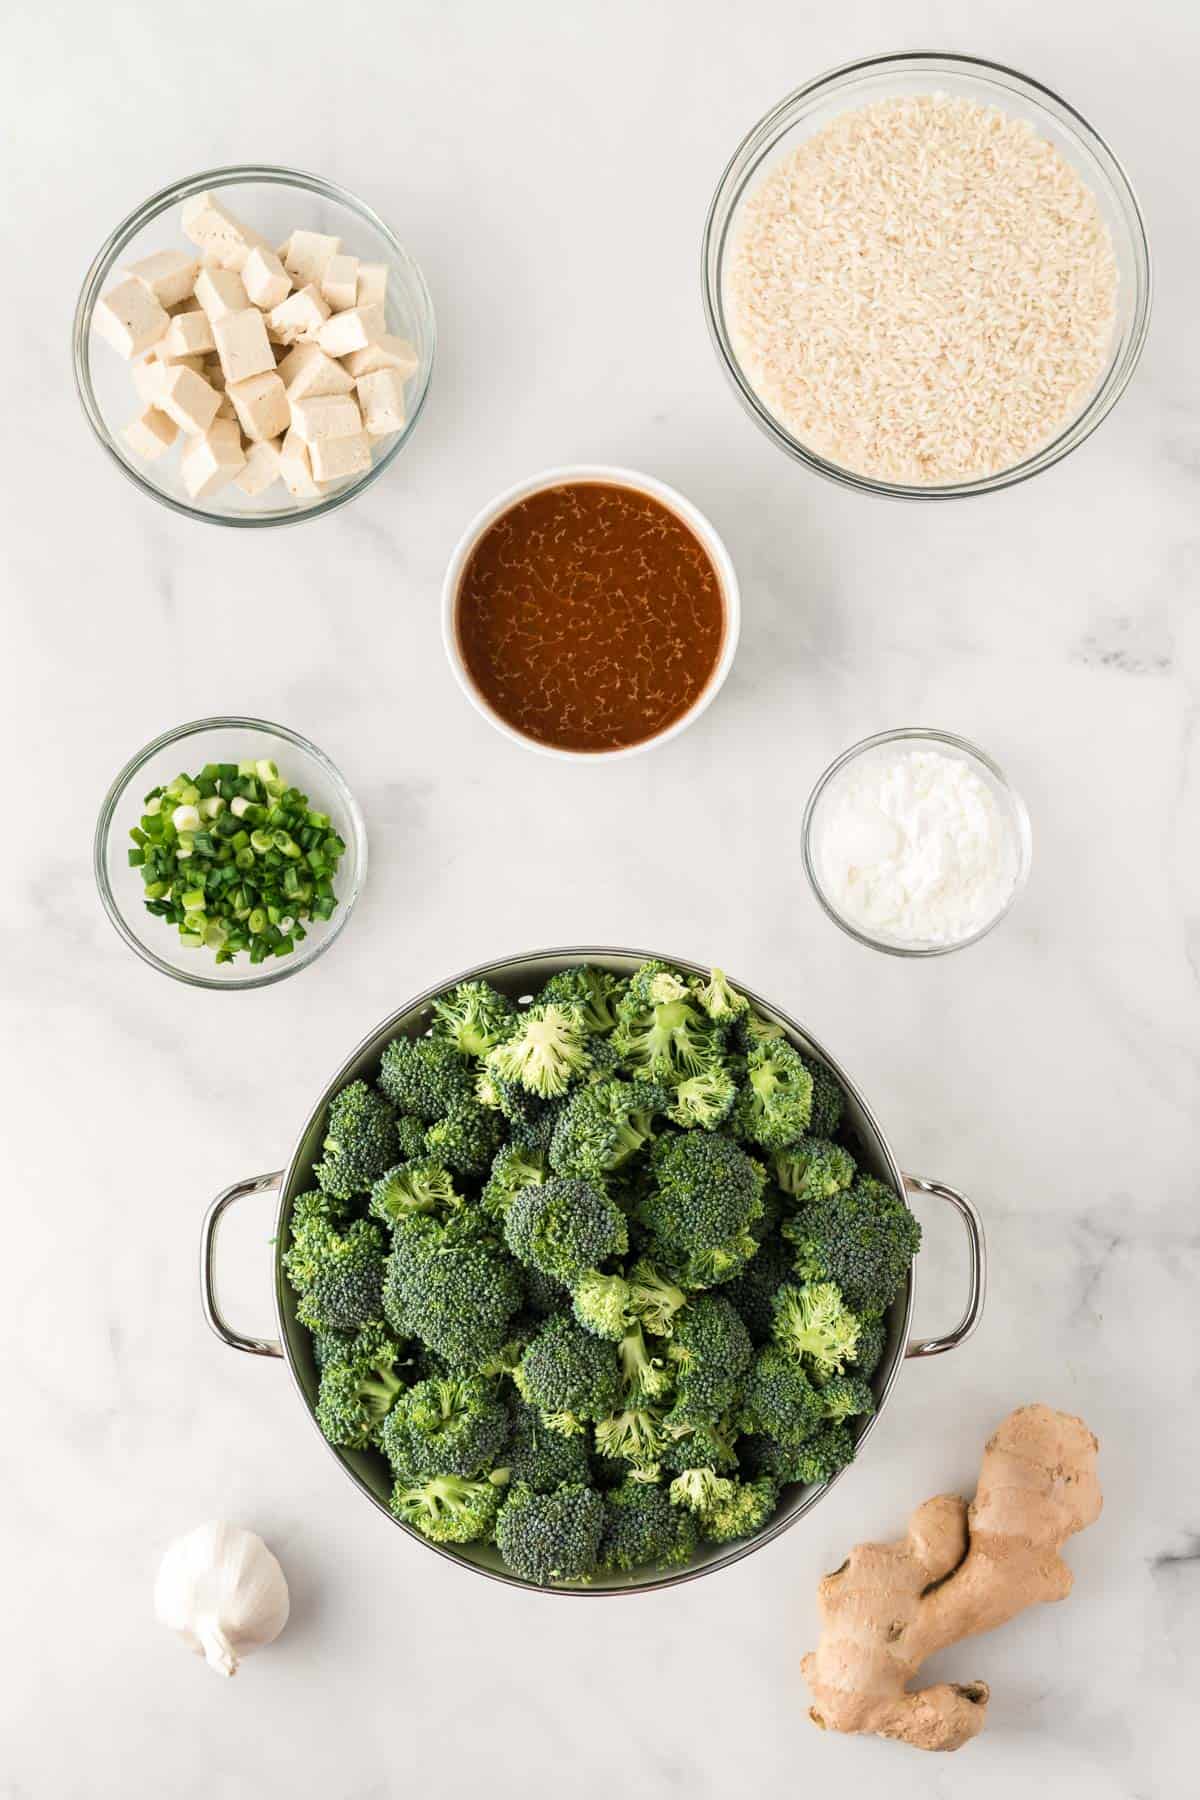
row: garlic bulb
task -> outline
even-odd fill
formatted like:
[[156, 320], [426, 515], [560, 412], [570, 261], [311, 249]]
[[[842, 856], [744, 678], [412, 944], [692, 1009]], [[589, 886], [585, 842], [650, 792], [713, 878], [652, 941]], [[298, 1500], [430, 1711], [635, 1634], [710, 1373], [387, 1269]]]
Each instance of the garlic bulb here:
[[272, 1642], [284, 1628], [289, 1612], [289, 1593], [281, 1566], [260, 1537], [235, 1525], [215, 1520], [176, 1540], [163, 1555], [155, 1587], [155, 1613], [159, 1621], [174, 1631], [220, 1675], [234, 1676], [242, 1657]]

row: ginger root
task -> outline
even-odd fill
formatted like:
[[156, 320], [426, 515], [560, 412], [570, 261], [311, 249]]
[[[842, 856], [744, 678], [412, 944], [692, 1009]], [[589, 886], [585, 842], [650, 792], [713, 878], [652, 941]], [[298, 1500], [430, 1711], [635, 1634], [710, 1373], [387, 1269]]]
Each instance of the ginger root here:
[[804, 1657], [801, 1669], [814, 1701], [809, 1717], [822, 1729], [887, 1736], [927, 1750], [955, 1750], [978, 1734], [985, 1724], [989, 1690], [985, 1683], [944, 1683], [910, 1694], [907, 1689], [924, 1660], [959, 1640], [997, 1627], [1037, 1602], [1061, 1600], [1070, 1593], [1073, 1576], [1058, 1552], [1066, 1539], [1098, 1518], [1102, 1502], [1096, 1471], [1097, 1440], [1080, 1419], [1033, 1404], [1009, 1414], [986, 1445], [974, 1502], [944, 1495], [928, 1500], [911, 1515], [906, 1538], [892, 1544], [863, 1544], [819, 1585], [821, 1635], [817, 1650]]

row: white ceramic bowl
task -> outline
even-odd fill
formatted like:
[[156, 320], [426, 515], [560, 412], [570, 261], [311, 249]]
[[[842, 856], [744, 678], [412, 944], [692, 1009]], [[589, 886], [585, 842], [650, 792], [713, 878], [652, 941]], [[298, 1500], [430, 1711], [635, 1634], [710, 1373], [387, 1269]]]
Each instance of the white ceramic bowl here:
[[[663, 744], [689, 727], [712, 702], [732, 667], [740, 631], [740, 594], [734, 566], [725, 545], [708, 518], [679, 492], [653, 477], [629, 469], [599, 465], [570, 465], [547, 470], [521, 481], [497, 496], [472, 519], [456, 546], [445, 572], [442, 595], [443, 638], [449, 663], [461, 688], [473, 707], [501, 734], [525, 748], [558, 759], [593, 763], [631, 757]], [[726, 627], [719, 657], [706, 686], [688, 711], [659, 733], [639, 743], [605, 751], [580, 751], [544, 744], [515, 729], [489, 705], [470, 676], [459, 645], [456, 618], [458, 591], [470, 556], [490, 525], [511, 507], [535, 493], [581, 481], [624, 487], [648, 496], [675, 513], [694, 534], [709, 555], [721, 587]]]

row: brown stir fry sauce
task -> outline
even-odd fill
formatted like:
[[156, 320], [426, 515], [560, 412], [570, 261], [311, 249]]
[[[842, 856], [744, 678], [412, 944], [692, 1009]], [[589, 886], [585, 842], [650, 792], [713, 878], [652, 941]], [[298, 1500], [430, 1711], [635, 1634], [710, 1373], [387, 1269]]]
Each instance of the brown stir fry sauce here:
[[630, 488], [583, 481], [536, 493], [505, 512], [484, 532], [464, 571], [456, 608], [460, 651], [474, 684], [490, 707], [518, 732], [556, 748], [595, 753], [642, 743], [686, 714], [703, 691], [720, 657], [725, 627], [721, 586], [706, 550], [679, 517], [660, 502]]

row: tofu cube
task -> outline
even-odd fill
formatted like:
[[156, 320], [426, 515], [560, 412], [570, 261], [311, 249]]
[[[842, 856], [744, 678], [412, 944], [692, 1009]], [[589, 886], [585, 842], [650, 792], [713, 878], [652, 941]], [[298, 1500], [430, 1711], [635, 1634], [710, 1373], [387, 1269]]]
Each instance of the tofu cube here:
[[271, 334], [277, 344], [294, 345], [302, 339], [313, 340], [329, 314], [329, 308], [316, 286], [309, 284], [290, 296], [267, 315]]
[[230, 314], [246, 310], [250, 304], [249, 296], [240, 275], [232, 271], [206, 267], [198, 275], [195, 288], [195, 297], [211, 322]]
[[256, 308], [251, 307], [241, 312], [227, 314], [211, 323], [223, 373], [230, 384], [244, 380], [255, 374], [274, 371], [275, 363], [263, 316]]
[[238, 219], [210, 191], [191, 197], [184, 205], [182, 219], [183, 234], [225, 269], [238, 271], [242, 269], [251, 249], [257, 246], [269, 247], [265, 238]]
[[128, 266], [122, 271], [125, 275], [140, 280], [150, 291], [161, 306], [171, 310], [192, 296], [199, 267], [199, 261], [178, 250], [167, 250], [155, 253]]
[[164, 375], [155, 403], [158, 408], [167, 413], [188, 436], [204, 434], [215, 419], [221, 398], [217, 391], [195, 371], [181, 364], [163, 365]]
[[312, 283], [319, 287], [326, 264], [341, 250], [341, 241], [339, 237], [320, 234], [312, 231], [297, 229], [292, 232], [282, 253], [283, 264], [299, 289]]
[[226, 396], [232, 403], [245, 436], [254, 441], [266, 441], [279, 437], [288, 430], [291, 422], [288, 396], [280, 375], [273, 369], [229, 385]]
[[360, 377], [356, 384], [357, 396], [367, 432], [372, 437], [389, 435], [402, 429], [405, 423], [404, 379], [396, 369], [386, 368]]
[[370, 469], [372, 461], [369, 439], [365, 431], [350, 435], [318, 438], [308, 447], [313, 476], [319, 484], [337, 482]]
[[205, 356], [213, 351], [214, 343], [211, 322], [202, 309], [191, 313], [182, 313], [172, 318], [167, 331], [157, 348], [158, 357], [165, 362], [175, 362], [184, 357]]
[[153, 405], [160, 390], [166, 371], [163, 363], [152, 355], [132, 365], [132, 374], [134, 385], [139, 399], [146, 406]]
[[241, 279], [250, 301], [264, 311], [268, 311], [281, 303], [292, 290], [292, 281], [278, 256], [267, 247], [254, 247], [248, 256], [241, 272]]
[[236, 421], [216, 420], [207, 431], [192, 437], [184, 447], [180, 464], [181, 475], [189, 496], [194, 499], [207, 498], [219, 491], [237, 476], [245, 462]]
[[356, 435], [362, 433], [362, 420], [356, 400], [351, 394], [301, 397], [291, 403], [291, 425], [296, 434], [310, 447], [321, 439]]
[[320, 292], [334, 313], [354, 308], [357, 304], [358, 258], [343, 253], [332, 256], [325, 265], [320, 282]]
[[249, 496], [255, 497], [273, 484], [280, 476], [280, 445], [278, 441], [254, 441], [244, 449], [245, 463], [235, 478], [236, 485]]
[[170, 323], [169, 316], [148, 287], [138, 277], [128, 277], [101, 297], [93, 311], [93, 323], [98, 333], [128, 360], [153, 346], [164, 336]]
[[384, 368], [394, 368], [406, 381], [419, 367], [419, 359], [413, 346], [405, 340], [386, 334], [362, 350], [352, 352], [346, 356], [344, 365], [349, 373], [356, 379]]
[[385, 263], [359, 262], [358, 271], [356, 304], [361, 307], [369, 305], [385, 305], [389, 270]]
[[296, 498], [316, 498], [320, 491], [313, 478], [308, 448], [293, 428], [286, 434], [280, 447], [279, 462], [279, 473], [290, 493]]
[[334, 315], [322, 325], [317, 335], [318, 344], [329, 356], [338, 357], [366, 348], [385, 334], [386, 324], [382, 306], [354, 307]]
[[348, 393], [353, 390], [353, 380], [340, 363], [329, 357], [315, 344], [301, 342], [288, 352], [278, 366], [278, 372], [286, 387], [289, 400], [293, 401], [313, 395]]
[[165, 453], [175, 441], [178, 434], [178, 427], [172, 419], [156, 408], [149, 406], [125, 428], [123, 435], [126, 442], [134, 453], [147, 460], [153, 460]]

